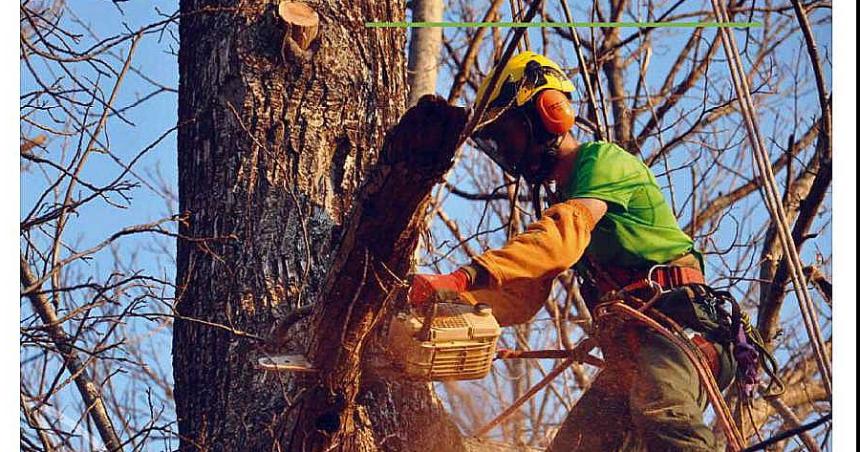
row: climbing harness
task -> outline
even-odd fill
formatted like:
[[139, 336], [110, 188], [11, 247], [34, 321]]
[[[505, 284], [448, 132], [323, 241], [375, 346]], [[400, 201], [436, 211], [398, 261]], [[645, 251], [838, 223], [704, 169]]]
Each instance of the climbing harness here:
[[[650, 268], [643, 278], [627, 278], [628, 284], [620, 286], [604, 271], [598, 272], [607, 280], [600, 286], [611, 283], [615, 289], [605, 292], [603, 297], [591, 308], [596, 328], [596, 336], [587, 338], [571, 350], [498, 350], [496, 359], [564, 359], [561, 363], [501, 413], [475, 432], [475, 436], [482, 436], [501, 423], [529, 399], [575, 362], [586, 363], [603, 369], [607, 364], [589, 353], [598, 344], [611, 348], [608, 344], [617, 343], [619, 327], [634, 325], [647, 329], [667, 339], [687, 356], [698, 375], [727, 440], [729, 450], [735, 452], [743, 450], [744, 439], [723, 396], [717, 378], [724, 370], [717, 350], [711, 341], [730, 343], [738, 365], [736, 382], [742, 399], [748, 403], [758, 382], [758, 363], [771, 378], [765, 393], [766, 397], [778, 395], [784, 391], [784, 385], [778, 377], [776, 361], [766, 348], [757, 332], [734, 298], [726, 291], [718, 291], [704, 285], [704, 278], [698, 270], [671, 265], [657, 265]], [[687, 290], [696, 295], [697, 305], [687, 315], [682, 315], [684, 326], [658, 308], [665, 297], [672, 295], [674, 290]], [[622, 355], [614, 350], [604, 349], [604, 356], [611, 361]], [[701, 309], [705, 318], [714, 319], [710, 324], [703, 326], [695, 309]], [[722, 306], [727, 303], [731, 306], [731, 313], [725, 312]], [[593, 272], [598, 265], [593, 262], [588, 262]], [[650, 291], [650, 297], [640, 298], [645, 291]], [[707, 335], [703, 330], [711, 330]]]
[[628, 291], [609, 293], [594, 309], [594, 321], [600, 336], [611, 335], [620, 325], [633, 322], [650, 330], [664, 337], [683, 352], [693, 364], [727, 439], [729, 450], [736, 452], [742, 450], [744, 442], [743, 437], [736, 425], [713, 374], [709, 360], [685, 332], [683, 327], [667, 316], [651, 308], [659, 299], [668, 293], [652, 280], [651, 285], [655, 293], [650, 300], [644, 301], [634, 296]]

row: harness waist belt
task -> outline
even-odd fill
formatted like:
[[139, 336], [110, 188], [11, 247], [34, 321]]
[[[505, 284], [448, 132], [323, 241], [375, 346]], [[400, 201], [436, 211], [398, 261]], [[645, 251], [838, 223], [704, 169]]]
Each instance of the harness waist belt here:
[[[597, 278], [597, 287], [601, 295], [621, 288], [628, 292], [649, 288], [648, 272], [620, 267], [605, 267], [604, 270], [609, 278]], [[650, 273], [650, 280], [658, 284], [665, 290], [691, 284], [705, 284], [704, 276], [701, 271], [695, 268], [673, 265], [655, 267]]]
[[653, 281], [657, 283], [664, 289], [669, 289], [690, 284], [705, 284], [703, 273], [697, 269], [689, 267], [673, 266], [655, 268], [651, 276]]

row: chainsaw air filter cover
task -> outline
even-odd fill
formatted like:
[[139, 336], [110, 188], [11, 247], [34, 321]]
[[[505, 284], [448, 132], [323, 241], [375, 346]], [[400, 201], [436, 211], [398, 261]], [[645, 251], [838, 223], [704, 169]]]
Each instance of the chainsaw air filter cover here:
[[388, 347], [394, 363], [404, 375], [415, 380], [432, 381], [480, 379], [489, 373], [496, 350], [496, 342], [501, 332], [500, 327], [493, 315], [489, 306], [483, 304], [474, 306], [462, 303], [443, 303], [430, 303], [426, 312], [421, 313], [414, 311], [400, 313], [393, 317], [389, 330]]

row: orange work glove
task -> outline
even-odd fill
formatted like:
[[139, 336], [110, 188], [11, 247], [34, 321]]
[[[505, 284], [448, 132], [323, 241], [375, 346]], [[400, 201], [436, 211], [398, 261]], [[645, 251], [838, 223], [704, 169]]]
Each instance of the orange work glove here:
[[413, 305], [418, 306], [426, 302], [436, 300], [444, 300], [454, 298], [460, 293], [468, 290], [471, 283], [472, 278], [468, 271], [461, 268], [451, 273], [442, 275], [426, 274], [417, 274], [413, 276], [411, 286], [407, 296], [408, 301]]

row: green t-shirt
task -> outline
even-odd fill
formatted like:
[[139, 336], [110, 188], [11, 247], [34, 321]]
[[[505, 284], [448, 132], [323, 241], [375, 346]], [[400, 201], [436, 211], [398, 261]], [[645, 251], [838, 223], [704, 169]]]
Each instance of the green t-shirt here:
[[628, 267], [643, 267], [671, 261], [693, 250], [693, 241], [680, 228], [671, 208], [662, 193], [652, 172], [640, 159], [614, 144], [603, 142], [582, 143], [574, 167], [574, 173], [568, 185], [560, 188], [559, 193], [564, 199], [579, 198], [593, 198], [605, 201], [608, 205], [607, 212], [594, 229], [586, 254], [599, 263]]

